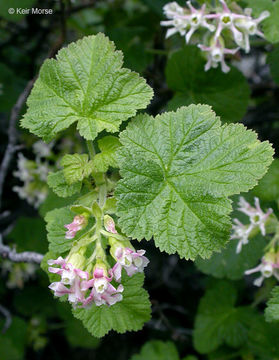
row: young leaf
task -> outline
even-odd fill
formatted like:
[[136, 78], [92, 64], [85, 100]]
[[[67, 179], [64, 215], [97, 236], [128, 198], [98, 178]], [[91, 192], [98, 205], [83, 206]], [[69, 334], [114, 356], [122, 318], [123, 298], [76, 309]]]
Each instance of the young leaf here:
[[82, 182], [80, 182], [80, 181], [70, 185], [67, 183], [64, 175], [63, 170], [61, 170], [54, 173], [50, 172], [48, 175], [47, 182], [49, 186], [54, 192], [56, 194], [61, 197], [68, 197], [78, 192], [80, 192], [82, 186]]
[[233, 280], [235, 280], [243, 278], [245, 270], [251, 269], [256, 266], [259, 262], [263, 254], [263, 250], [266, 245], [266, 241], [260, 234], [254, 238], [250, 239], [247, 245], [243, 246], [242, 251], [238, 254], [236, 254], [236, 248], [238, 240], [230, 240], [226, 246], [221, 252], [213, 254], [210, 259], [203, 259], [199, 258], [194, 262], [199, 270], [208, 275], [211, 275], [217, 278], [227, 278]]
[[117, 150], [121, 145], [121, 144], [118, 138], [113, 136], [107, 136], [97, 141], [98, 142], [98, 146], [101, 151], [101, 152], [95, 155], [94, 160], [94, 170], [97, 172], [106, 172], [110, 166], [117, 168], [118, 166], [116, 155]]
[[145, 108], [150, 101], [153, 93], [150, 87], [146, 84], [145, 80], [129, 70], [121, 67], [123, 62], [121, 51], [115, 51], [114, 43], [102, 34], [85, 37], [84, 38], [59, 51], [56, 59], [49, 59], [45, 61], [40, 71], [39, 77], [27, 101], [28, 109], [22, 121], [22, 126], [49, 142], [59, 132], [77, 121], [77, 127], [81, 135], [88, 140], [94, 140], [98, 133], [105, 129], [109, 132], [116, 132], [122, 122], [135, 115], [137, 110]]
[[221, 344], [225, 343], [232, 347], [238, 347], [247, 342], [249, 326], [249, 322], [254, 313], [252, 309], [248, 307], [235, 307], [235, 303], [237, 298], [237, 293], [232, 284], [224, 281], [219, 281], [213, 288], [209, 289], [201, 300], [198, 308], [198, 312], [195, 320], [194, 333], [194, 347], [198, 352], [203, 354], [208, 353], [218, 348]]
[[88, 161], [88, 155], [86, 154], [72, 154], [74, 155], [67, 154], [62, 158], [61, 162], [61, 166], [63, 166], [63, 173], [67, 183], [70, 185], [74, 183], [81, 182], [84, 178], [89, 176], [93, 169], [93, 162], [92, 160]]
[[272, 160], [273, 151], [269, 143], [257, 141], [257, 134], [240, 124], [221, 125], [220, 120], [208, 105], [192, 105], [180, 109], [176, 112], [166, 113], [153, 118], [146, 115], [136, 117], [121, 135], [120, 139], [123, 145], [119, 152], [119, 157], [122, 180], [118, 182], [116, 193], [118, 205], [119, 224], [126, 235], [139, 239], [154, 237], [156, 246], [170, 254], [177, 252], [182, 257], [194, 259], [198, 255], [204, 258], [210, 256], [212, 252], [220, 249], [228, 240], [231, 226], [229, 215], [231, 211], [231, 204], [227, 196], [246, 191], [256, 185], [258, 179], [263, 176]]
[[148, 294], [142, 287], [144, 279], [144, 275], [139, 273], [130, 277], [124, 275], [122, 283], [124, 287], [123, 300], [110, 307], [106, 305], [99, 306], [93, 305], [87, 309], [83, 309], [81, 308], [73, 310], [74, 316], [81, 320], [88, 331], [95, 337], [101, 337], [108, 333], [111, 330], [121, 333], [128, 331], [135, 331], [140, 330], [143, 326], [150, 318], [150, 303], [148, 298]]
[[140, 354], [133, 355], [130, 360], [171, 360], [179, 360], [179, 355], [174, 343], [169, 341], [165, 342], [157, 340], [153, 340], [146, 343], [144, 345], [141, 349]]
[[236, 122], [241, 120], [245, 114], [248, 106], [250, 91], [249, 86], [244, 76], [238, 70], [234, 68], [227, 74], [222, 73], [219, 69], [212, 69], [207, 72], [204, 71], [205, 61], [201, 54], [199, 49], [195, 46], [187, 46], [182, 49], [172, 54], [167, 63], [166, 70], [166, 77], [168, 86], [175, 91], [175, 94], [168, 104], [168, 110], [174, 110], [183, 105], [204, 103], [212, 106], [217, 115], [221, 116], [222, 121], [229, 122]]
[[279, 321], [279, 286], [278, 286], [274, 288], [271, 293], [271, 297], [268, 302], [267, 304], [267, 308], [265, 310], [265, 317], [266, 321], [271, 322], [275, 321]]

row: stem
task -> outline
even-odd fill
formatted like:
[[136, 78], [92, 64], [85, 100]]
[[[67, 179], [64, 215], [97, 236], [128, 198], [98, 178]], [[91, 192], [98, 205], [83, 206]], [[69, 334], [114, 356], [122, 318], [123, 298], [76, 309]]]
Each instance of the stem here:
[[92, 141], [86, 141], [87, 146], [89, 154], [90, 159], [93, 160], [94, 157], [96, 153], [94, 147], [94, 146]]
[[129, 240], [128, 238], [123, 236], [119, 234], [117, 234], [111, 233], [107, 231], [102, 229], [100, 232], [100, 233], [106, 237], [112, 237], [120, 241], [125, 241]]

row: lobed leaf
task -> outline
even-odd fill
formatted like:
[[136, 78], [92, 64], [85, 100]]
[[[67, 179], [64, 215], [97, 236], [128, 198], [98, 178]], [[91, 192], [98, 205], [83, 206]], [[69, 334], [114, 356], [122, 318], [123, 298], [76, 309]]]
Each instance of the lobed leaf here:
[[68, 197], [73, 195], [81, 191], [82, 184], [83, 183], [79, 181], [73, 184], [69, 185], [66, 181], [63, 170], [62, 170], [55, 172], [56, 173], [50, 172], [48, 175], [47, 182], [49, 186], [54, 192], [57, 195], [61, 197]]
[[99, 140], [98, 141], [98, 146], [101, 151], [101, 152], [95, 155], [94, 160], [94, 170], [98, 172], [106, 172], [110, 166], [117, 168], [118, 164], [117, 160], [116, 153], [121, 144], [118, 138], [113, 136], [105, 136], [105, 137]]
[[143, 326], [150, 318], [151, 310], [147, 292], [142, 287], [144, 279], [144, 274], [139, 273], [130, 277], [124, 275], [122, 283], [124, 287], [123, 300], [110, 307], [106, 305], [99, 306], [93, 305], [87, 309], [83, 309], [81, 308], [73, 310], [73, 315], [82, 321], [86, 329], [95, 337], [101, 337], [107, 334], [111, 329], [119, 333], [123, 333], [127, 331], [135, 331], [140, 330]]
[[59, 51], [56, 59], [47, 59], [41, 68], [39, 76], [27, 101], [27, 112], [22, 120], [21, 125], [48, 142], [54, 138], [56, 134], [77, 122], [77, 128], [82, 136], [88, 140], [94, 140], [100, 131], [116, 132], [122, 122], [135, 115], [137, 110], [145, 108], [148, 104], [153, 94], [152, 89], [147, 85], [145, 80], [135, 73], [122, 67], [122, 53], [115, 50], [114, 43], [102, 34], [85, 37]]
[[86, 154], [72, 154], [74, 155], [67, 154], [62, 158], [61, 162], [61, 166], [63, 166], [63, 173], [66, 181], [68, 185], [71, 185], [75, 183], [79, 183], [81, 181], [85, 178], [89, 176], [93, 169], [93, 162], [92, 160], [88, 161], [88, 155]]
[[254, 313], [252, 309], [248, 307], [235, 307], [235, 303], [237, 298], [237, 293], [232, 284], [224, 281], [220, 281], [212, 288], [207, 291], [201, 300], [199, 305], [194, 327], [194, 347], [198, 352], [203, 354], [208, 353], [216, 349], [222, 344], [224, 343], [232, 347], [240, 347], [248, 340], [249, 322], [254, 315]]
[[257, 184], [257, 180], [263, 176], [272, 160], [273, 150], [268, 142], [260, 142], [254, 132], [239, 124], [221, 125], [220, 120], [208, 105], [192, 105], [181, 108], [175, 112], [165, 113], [154, 118], [146, 115], [140, 115], [134, 119], [120, 137], [121, 142], [124, 146], [119, 150], [119, 162], [123, 179], [119, 181], [116, 190], [118, 206], [119, 225], [128, 236], [139, 239], [145, 238], [148, 240], [154, 236], [156, 246], [170, 254], [177, 252], [182, 257], [194, 259], [199, 254], [203, 259], [223, 247], [228, 240], [231, 226], [229, 215], [231, 211], [231, 202], [227, 197], [248, 190]]

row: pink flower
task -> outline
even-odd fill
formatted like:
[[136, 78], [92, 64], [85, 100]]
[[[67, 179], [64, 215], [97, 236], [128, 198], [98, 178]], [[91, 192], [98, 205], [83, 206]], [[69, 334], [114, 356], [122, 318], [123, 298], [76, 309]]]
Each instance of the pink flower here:
[[148, 265], [149, 261], [144, 255], [146, 250], [141, 250], [135, 251], [129, 248], [118, 247], [115, 251], [115, 258], [118, 260], [112, 269], [112, 273], [115, 279], [119, 282], [121, 277], [122, 266], [126, 271], [129, 277], [138, 272], [143, 272], [144, 268]]
[[108, 215], [105, 215], [104, 218], [104, 226], [106, 230], [107, 231], [111, 233], [112, 233], [116, 234], [117, 232], [115, 228], [115, 223], [113, 219], [113, 218]]
[[61, 279], [59, 282], [54, 282], [50, 284], [49, 288], [54, 291], [54, 296], [60, 297], [67, 294], [68, 296], [68, 301], [72, 303], [75, 307], [79, 303], [83, 303], [84, 299], [85, 292], [81, 290], [81, 282], [86, 280], [90, 277], [88, 273], [79, 269], [75, 269], [71, 263], [67, 263], [62, 257], [57, 258], [59, 259], [53, 260], [49, 260], [48, 263], [50, 265], [57, 265], [60, 267], [49, 267], [48, 270], [49, 272], [60, 275]]
[[64, 225], [65, 228], [68, 229], [65, 236], [66, 239], [72, 239], [75, 237], [77, 232], [83, 228], [86, 222], [86, 220], [84, 216], [80, 215], [76, 215], [72, 223]]
[[84, 292], [91, 288], [90, 294], [83, 302], [83, 307], [87, 307], [89, 305], [93, 302], [98, 306], [105, 304], [109, 306], [113, 305], [118, 302], [122, 300], [123, 297], [121, 293], [122, 293], [124, 289], [122, 285], [120, 285], [116, 288], [111, 284], [112, 278], [107, 277], [103, 268], [96, 267], [93, 274], [93, 279], [86, 281], [82, 282], [81, 288]]

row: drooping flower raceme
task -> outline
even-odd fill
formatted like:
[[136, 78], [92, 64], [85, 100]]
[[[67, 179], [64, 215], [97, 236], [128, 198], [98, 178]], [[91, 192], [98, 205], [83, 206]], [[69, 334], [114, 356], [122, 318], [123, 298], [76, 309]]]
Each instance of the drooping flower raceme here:
[[232, 231], [231, 239], [240, 239], [237, 246], [236, 251], [239, 254], [242, 249], [242, 245], [248, 244], [249, 240], [249, 236], [253, 230], [253, 229], [258, 228], [263, 236], [267, 235], [266, 234], [266, 230], [265, 228], [266, 222], [273, 211], [272, 209], [268, 209], [266, 213], [262, 210], [260, 206], [259, 199], [255, 197], [254, 202], [255, 200], [255, 207], [251, 206], [243, 197], [240, 197], [238, 205], [239, 205], [238, 210], [243, 213], [249, 217], [250, 223], [247, 225], [242, 224], [238, 219], [233, 219], [234, 223], [232, 226], [233, 233]]
[[[165, 5], [163, 9], [164, 13], [168, 20], [160, 22], [162, 26], [170, 27], [166, 33], [166, 38], [178, 33], [185, 38], [187, 44], [195, 32], [200, 29], [205, 29], [210, 32], [205, 36], [201, 37], [201, 41], [198, 41], [198, 45], [202, 51], [206, 51], [208, 61], [205, 67], [206, 71], [213, 67], [216, 68], [220, 62], [223, 73], [231, 70], [225, 63], [224, 57], [228, 54], [233, 55], [237, 52], [239, 48], [243, 48], [246, 52], [250, 52], [249, 36], [257, 35], [263, 37], [263, 33], [258, 28], [260, 23], [270, 15], [268, 11], [264, 11], [256, 20], [252, 16], [252, 9], [241, 9], [239, 6], [237, 12], [231, 11], [224, 0], [219, 0], [221, 4], [221, 9], [217, 7], [215, 12], [207, 11], [205, 3], [200, 9], [194, 8], [189, 0], [187, 3], [188, 9], [179, 6], [175, 1]], [[238, 47], [231, 50], [225, 46], [225, 39], [234, 41]], [[228, 34], [223, 30], [229, 30]]]
[[[121, 283], [114, 287], [113, 282], [120, 282], [122, 268], [124, 268], [129, 276], [133, 276], [136, 272], [143, 272], [149, 261], [144, 255], [146, 251], [142, 250], [135, 251], [127, 238], [123, 237], [116, 232], [114, 220], [110, 216], [105, 215], [103, 221], [106, 231], [102, 230], [102, 234], [109, 234], [109, 239], [110, 251], [116, 263], [112, 268], [109, 268], [106, 254], [101, 241], [97, 241], [93, 254], [89, 258], [85, 257], [86, 250], [86, 246], [73, 247], [66, 259], [62, 258], [61, 256], [54, 260], [49, 260], [49, 272], [60, 276], [60, 280], [50, 284], [49, 288], [54, 291], [54, 295], [58, 297], [66, 295], [69, 302], [75, 307], [90, 307], [93, 303], [97, 306], [105, 305], [110, 306], [122, 300], [124, 288]], [[68, 239], [73, 239], [78, 231], [85, 227], [87, 223], [87, 217], [82, 215], [76, 215], [71, 223], [64, 225], [67, 230], [64, 237]]]

